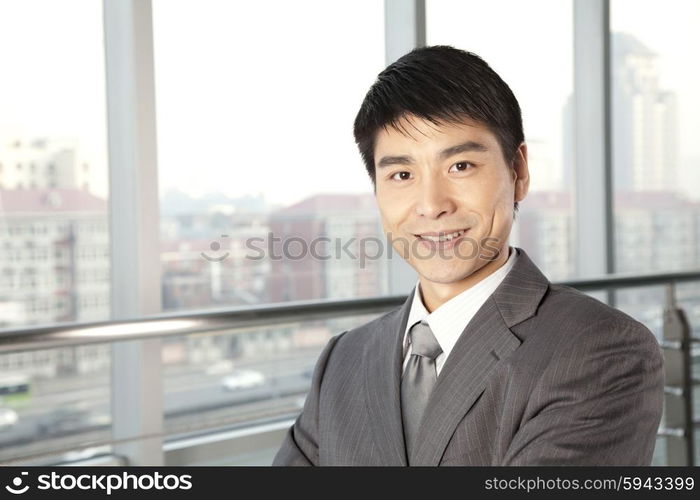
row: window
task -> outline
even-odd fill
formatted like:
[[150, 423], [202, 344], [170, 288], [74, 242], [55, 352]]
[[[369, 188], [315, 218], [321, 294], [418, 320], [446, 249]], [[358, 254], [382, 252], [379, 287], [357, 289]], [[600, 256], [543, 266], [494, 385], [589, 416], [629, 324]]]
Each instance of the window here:
[[612, 0], [611, 12], [614, 188], [615, 196], [616, 267], [617, 272], [641, 272], [686, 270], [700, 268], [700, 236], [698, 232], [700, 216], [700, 143], [695, 136], [700, 127], [700, 99], [696, 91], [700, 86], [700, 70], [697, 65], [688, 64], [687, 49], [700, 45], [700, 34], [696, 28], [700, 20], [700, 3], [690, 0], [676, 0], [663, 5], [658, 1]]
[[[575, 246], [573, 229], [573, 140], [573, 16], [571, 0], [496, 0], [488, 2], [473, 0], [428, 0], [426, 4], [427, 32], [427, 45], [446, 44], [475, 53], [483, 58], [507, 83], [520, 103], [528, 152], [530, 187], [528, 195], [522, 202], [511, 235], [511, 245], [522, 246], [552, 281], [575, 277]], [[534, 29], [534, 19], [542, 20]]]
[[[46, 0], [2, 2], [0, 16], [4, 21], [0, 36], [0, 57], [8, 71], [24, 75], [21, 79], [5, 79], [0, 97], [0, 127], [7, 144], [0, 145], [0, 160], [4, 163], [15, 159], [18, 175], [7, 179], [7, 193], [3, 195], [0, 223], [27, 228], [22, 232], [30, 238], [29, 242], [33, 247], [47, 238], [33, 230], [35, 226], [56, 224], [68, 217], [68, 223], [78, 223], [68, 213], [78, 219], [87, 214], [107, 220], [107, 164], [103, 34], [101, 4], [88, 0], [72, 0], [69, 7]], [[70, 254], [74, 251], [75, 242], [60, 233], [43, 244], [59, 247]], [[96, 167], [91, 172], [90, 191], [83, 191], [83, 184], [77, 180], [89, 158]], [[37, 258], [32, 250], [22, 260], [42, 267], [42, 272], [62, 272], [52, 265], [47, 269], [45, 259]], [[43, 186], [55, 187], [60, 184], [62, 188], [60, 199], [52, 200], [47, 197]], [[46, 321], [75, 321], [81, 318], [61, 315]], [[74, 262], [61, 261], [59, 265], [80, 267], [83, 263], [79, 259]], [[56, 175], [49, 178], [40, 165], [47, 165]], [[28, 317], [15, 317], [15, 324], [20, 325], [32, 319]], [[45, 74], [52, 74], [50, 87], [45, 84]], [[20, 194], [14, 192], [27, 187], [33, 191]], [[104, 238], [109, 236], [105, 233], [94, 237]]]
[[[700, 144], [696, 136], [700, 126], [700, 99], [696, 91], [700, 86], [700, 69], [687, 58], [699, 44], [700, 3], [692, 0], [676, 0], [662, 3], [656, 0], [611, 0], [612, 136], [615, 237], [615, 271], [623, 273], [671, 272], [700, 269]], [[629, 314], [643, 321], [659, 338], [663, 337], [663, 310], [666, 299], [666, 287], [645, 287], [618, 293], [616, 305]], [[676, 285], [675, 295], [696, 335], [700, 319], [700, 282]], [[700, 365], [696, 361], [693, 368], [695, 373]]]
[[[347, 265], [373, 286], [361, 288], [358, 279], [346, 282], [341, 296], [376, 295], [387, 294], [385, 271], [379, 264], [361, 270], [359, 262], [345, 263], [338, 259], [297, 258], [298, 246], [320, 235], [338, 219], [371, 222], [374, 237], [380, 229], [371, 187], [352, 135], [352, 124], [364, 95], [384, 65], [383, 2], [371, 0], [344, 3], [320, 1], [275, 2], [273, 17], [268, 3], [179, 0], [153, 1], [157, 105], [159, 176], [161, 195], [163, 310], [171, 310], [333, 297], [330, 286]], [[251, 259], [260, 253], [245, 247], [265, 248], [270, 234], [289, 242], [288, 249], [295, 255], [284, 260]], [[352, 232], [345, 231], [330, 237], [347, 238]], [[182, 37], [183, 22], [192, 36]], [[289, 263], [290, 277], [279, 272]]]
[[[0, 163], [12, 167], [3, 180], [0, 226], [9, 227], [9, 232], [0, 233], [0, 247], [22, 238], [13, 260], [4, 262], [0, 323], [3, 328], [77, 321], [83, 320], [74, 305], [84, 296], [103, 295], [110, 284], [97, 281], [76, 289], [71, 279], [86, 264], [80, 259], [61, 258], [74, 253], [76, 243], [62, 231], [33, 231], [35, 227], [54, 228], [73, 223], [88, 214], [107, 223], [107, 169], [104, 56], [102, 3], [91, 0], [16, 0], [0, 2], [0, 58], [3, 62], [3, 75], [22, 75], [17, 78], [3, 77], [0, 95]], [[69, 348], [65, 358], [52, 357], [49, 363], [36, 362], [31, 354], [0, 354], [0, 366], [7, 366], [32, 386], [17, 402], [3, 401], [3, 406], [12, 405], [20, 424], [0, 431], [0, 460], [52, 451], [86, 443], [80, 428], [91, 425], [110, 403], [110, 372], [108, 367], [88, 368], [76, 349]], [[75, 401], [83, 396], [75, 392], [82, 380], [94, 380], [90, 390], [96, 392], [83, 401]], [[97, 426], [90, 439], [109, 439], [108, 419]], [[46, 185], [63, 186], [54, 201], [47, 197]], [[89, 319], [108, 320], [109, 310], [100, 310]], [[93, 167], [85, 177], [80, 163], [84, 157]], [[94, 237], [107, 242], [110, 236], [104, 232]], [[81, 191], [81, 181], [89, 182], [90, 191]], [[35, 188], [20, 193], [25, 186]], [[83, 405], [86, 410], [72, 411]], [[110, 359], [108, 350], [102, 354]]]

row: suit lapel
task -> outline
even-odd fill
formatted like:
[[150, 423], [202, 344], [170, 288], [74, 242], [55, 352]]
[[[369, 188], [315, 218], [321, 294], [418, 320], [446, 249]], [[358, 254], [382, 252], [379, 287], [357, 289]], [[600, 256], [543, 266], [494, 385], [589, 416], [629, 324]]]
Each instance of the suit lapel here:
[[522, 342], [509, 328], [532, 316], [548, 287], [549, 281], [531, 261], [522, 249], [515, 248], [519, 255], [514, 266], [499, 286], [474, 316], [460, 336], [444, 365], [428, 403], [419, 432], [416, 448], [411, 461], [411, 465], [438, 465], [447, 445], [457, 426], [484, 390], [492, 373]]
[[520, 345], [520, 340], [506, 327], [492, 298], [489, 298], [463, 332], [446, 361], [431, 395], [426, 410], [419, 432], [411, 465], [437, 465], [457, 425], [484, 390], [490, 374], [503, 359]]
[[365, 388], [370, 421], [377, 449], [381, 456], [383, 465], [407, 465], [400, 404], [400, 378], [403, 354], [402, 343], [405, 328], [415, 289], [412, 291], [402, 306], [381, 319], [374, 332], [373, 338], [367, 345], [364, 358], [367, 365], [365, 371]]

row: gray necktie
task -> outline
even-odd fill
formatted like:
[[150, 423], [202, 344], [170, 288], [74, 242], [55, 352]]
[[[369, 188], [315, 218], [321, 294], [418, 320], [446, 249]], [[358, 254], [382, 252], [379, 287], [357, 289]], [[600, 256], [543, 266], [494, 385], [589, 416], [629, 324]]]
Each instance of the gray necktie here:
[[429, 326], [426, 322], [422, 321], [413, 326], [409, 332], [411, 343], [411, 355], [403, 374], [401, 385], [401, 400], [404, 434], [409, 462], [421, 420], [429, 397], [437, 378], [435, 359], [443, 351]]

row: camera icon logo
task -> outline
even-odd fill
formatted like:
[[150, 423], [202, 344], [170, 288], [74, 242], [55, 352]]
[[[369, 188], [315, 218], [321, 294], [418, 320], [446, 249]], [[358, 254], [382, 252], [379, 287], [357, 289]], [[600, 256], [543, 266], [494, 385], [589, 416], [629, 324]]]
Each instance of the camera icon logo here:
[[21, 476], [17, 476], [18, 477], [13, 478], [12, 483], [13, 486], [7, 485], [5, 487], [7, 491], [13, 494], [24, 494], [29, 488], [29, 484], [22, 487], [23, 478], [22, 476], [27, 476], [29, 472], [21, 472]]

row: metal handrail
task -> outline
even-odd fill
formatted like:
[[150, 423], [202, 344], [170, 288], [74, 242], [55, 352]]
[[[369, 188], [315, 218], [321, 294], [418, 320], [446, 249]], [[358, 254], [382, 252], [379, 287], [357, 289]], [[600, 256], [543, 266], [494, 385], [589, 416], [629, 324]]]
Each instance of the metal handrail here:
[[651, 273], [645, 274], [621, 273], [585, 279], [568, 280], [557, 284], [565, 285], [583, 291], [588, 291], [601, 290], [609, 288], [629, 288], [645, 286], [664, 285], [670, 283], [677, 283], [695, 281], [700, 280], [700, 269], [696, 270], [665, 273]]
[[[51, 348], [152, 338], [159, 338], [225, 330], [238, 330], [259, 326], [290, 323], [301, 321], [325, 319], [381, 313], [400, 305], [407, 299], [406, 294], [377, 297], [336, 300], [332, 299], [299, 301], [251, 306], [240, 306], [223, 309], [192, 310], [185, 312], [164, 313], [140, 318], [83, 323], [70, 323], [47, 326], [0, 329], [0, 354], [4, 353]], [[636, 275], [628, 274], [618, 274], [586, 279], [557, 282], [552, 284], [568, 286], [584, 291], [650, 286], [681, 282], [700, 281], [700, 270], [679, 272]]]
[[83, 323], [62, 324], [39, 327], [23, 327], [16, 329], [0, 329], [0, 354], [5, 353], [50, 348], [154, 338], [159, 338], [225, 330], [238, 330], [255, 327], [297, 322], [301, 320], [315, 320], [380, 313], [403, 303], [407, 296], [383, 296], [385, 297], [336, 300], [313, 300], [251, 306], [232, 307], [218, 310], [197, 310], [184, 313], [166, 313], [133, 319]]

